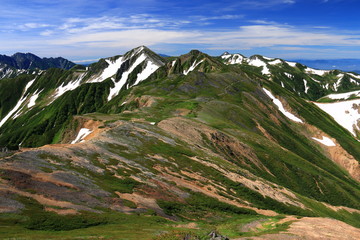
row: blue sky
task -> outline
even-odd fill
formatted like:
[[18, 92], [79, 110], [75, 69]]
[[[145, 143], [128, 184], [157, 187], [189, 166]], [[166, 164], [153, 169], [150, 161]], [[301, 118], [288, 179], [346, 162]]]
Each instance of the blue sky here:
[[355, 0], [250, 0], [224, 1], [184, 0], [180, 1], [152, 0], [65, 0], [58, 1], [37, 0], [0, 0], [0, 54], [11, 55], [16, 52], [32, 52], [42, 57], [61, 56], [76, 61], [95, 59], [121, 54], [140, 45], [145, 45], [157, 52], [169, 55], [183, 54], [193, 49], [198, 49], [212, 55], [219, 55], [225, 51], [241, 53], [247, 56], [257, 54], [288, 59], [317, 59], [360, 58], [360, 26], [359, 1]]

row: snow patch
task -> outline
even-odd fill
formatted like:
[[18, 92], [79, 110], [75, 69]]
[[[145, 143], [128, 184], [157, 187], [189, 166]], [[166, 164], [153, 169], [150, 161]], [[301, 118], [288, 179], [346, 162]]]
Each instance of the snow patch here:
[[337, 91], [339, 87], [344, 76], [344, 74], [339, 74], [337, 75], [338, 79], [337, 81], [334, 85], [335, 92], [336, 91]]
[[273, 65], [282, 64], [282, 61], [280, 59], [276, 59], [276, 60], [268, 62], [268, 64]]
[[305, 89], [305, 93], [308, 93], [309, 88], [310, 88], [307, 84], [307, 82], [304, 78], [303, 80]]
[[75, 140], [70, 143], [73, 144], [80, 142], [83, 142], [85, 137], [86, 137], [91, 133], [93, 132], [89, 129], [85, 128], [81, 128]]
[[352, 78], [350, 78], [350, 82], [354, 84], [359, 85], [359, 82], [356, 80]]
[[334, 120], [340, 125], [346, 129], [356, 137], [355, 129], [356, 130], [360, 130], [360, 128], [358, 124], [360, 120], [360, 110], [359, 112], [360, 104], [360, 99], [356, 99], [356, 100], [345, 101], [332, 103], [315, 103], [318, 107], [333, 117]]
[[85, 75], [85, 73], [82, 73], [75, 81], [71, 82], [64, 86], [64, 83], [59, 87], [56, 89], [56, 92], [54, 96], [53, 101], [61, 96], [68, 91], [74, 90], [75, 89], [80, 86], [81, 81]]
[[223, 54], [221, 57], [221, 58], [226, 60], [227, 59], [233, 56], [230, 54]]
[[[14, 107], [0, 122], [0, 127], [2, 127], [9, 118], [16, 112], [17, 112], [25, 100], [26, 100], [27, 96], [25, 96], [26, 93], [28, 89], [29, 89], [36, 79], [36, 78], [27, 83], [27, 85], [25, 87], [24, 91], [20, 99]], [[17, 114], [16, 117], [18, 116]]]
[[[115, 87], [111, 88], [110, 87], [110, 92], [107, 100], [109, 101], [118, 94], [124, 85], [125, 85], [129, 75], [134, 69], [146, 59], [146, 55], [144, 53], [139, 56], [130, 68], [129, 70], [123, 73], [121, 78], [120, 81], [116, 82], [113, 79]], [[117, 67], [120, 68], [120, 66]]]
[[336, 146], [336, 145], [330, 138], [323, 136], [322, 135], [322, 139], [320, 139], [313, 137], [311, 138], [317, 141], [326, 146], [333, 147], [331, 146]]
[[260, 58], [255, 57], [255, 59], [248, 60], [249, 65], [255, 66], [258, 67], [262, 67], [263, 69], [262, 68], [262, 73], [263, 75], [267, 75], [271, 74], [269, 69], [268, 68], [266, 63], [259, 59]]
[[90, 83], [101, 82], [110, 77], [116, 74], [118, 70], [125, 60], [122, 58], [124, 57], [120, 57], [114, 61], [112, 61], [108, 59], [104, 60], [108, 63], [108, 67], [104, 69], [100, 76], [94, 79], [89, 81]]
[[289, 78], [293, 78], [295, 77], [291, 74], [286, 72], [283, 73]]
[[17, 102], [17, 103], [13, 109], [2, 119], [0, 123], [0, 127], [2, 127], [3, 124], [18, 110], [23, 102], [25, 101], [26, 97], [22, 98]]
[[273, 60], [275, 58], [271, 58], [263, 56], [262, 55], [263, 58], [269, 61]]
[[330, 72], [327, 70], [319, 70], [307, 67], [305, 70], [305, 72], [312, 74], [313, 74], [317, 75], [322, 76]]
[[154, 63], [148, 60], [145, 69], [140, 73], [138, 73], [136, 81], [132, 86], [134, 86], [138, 84], [142, 81], [146, 79], [160, 67]]
[[29, 108], [33, 107], [36, 103], [36, 101], [39, 96], [39, 94], [43, 91], [39, 91], [38, 93], [38, 89], [30, 98], [28, 105], [28, 109]]
[[331, 99], [347, 99], [351, 97], [353, 95], [357, 97], [360, 97], [360, 90], [356, 90], [358, 91], [347, 92], [347, 93], [330, 94], [325, 97], [327, 97]]
[[224, 59], [228, 61], [225, 63], [233, 65], [234, 64], [241, 64], [244, 59], [244, 57], [242, 55], [238, 54], [232, 54], [234, 55], [229, 54], [227, 55], [220, 56]]
[[292, 67], [296, 67], [296, 64], [298, 63], [294, 62], [290, 62], [286, 61], [286, 63]]
[[346, 73], [349, 75], [357, 79], [360, 79], [360, 75], [356, 75], [352, 73]]
[[197, 60], [195, 60], [191, 67], [187, 70], [185, 70], [184, 69], [183, 74], [186, 75], [190, 72], [192, 71], [200, 64], [205, 60], [203, 59], [197, 63]]
[[291, 120], [296, 122], [303, 123], [303, 121], [291, 113], [285, 110], [281, 102], [281, 101], [274, 97], [272, 93], [266, 89], [264, 87], [263, 89], [268, 96], [273, 100], [273, 102], [284, 115]]

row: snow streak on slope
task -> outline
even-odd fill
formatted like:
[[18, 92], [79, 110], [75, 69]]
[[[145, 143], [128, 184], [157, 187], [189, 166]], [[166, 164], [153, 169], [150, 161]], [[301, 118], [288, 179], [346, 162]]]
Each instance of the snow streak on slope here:
[[30, 98], [28, 105], [28, 109], [29, 108], [33, 107], [36, 103], [37, 98], [38, 98], [40, 93], [42, 92], [40, 91], [38, 92], [37, 90]]
[[75, 140], [70, 143], [73, 144], [84, 141], [83, 139], [89, 135], [89, 134], [93, 132], [89, 129], [85, 128], [81, 128]]
[[117, 73], [117, 71], [121, 66], [125, 60], [124, 61], [123, 57], [119, 57], [117, 60], [113, 61], [112, 61], [108, 59], [104, 60], [108, 63], [108, 67], [103, 70], [102, 74], [98, 77], [94, 79], [89, 81], [90, 83], [101, 82], [110, 77], [111, 77]]
[[256, 57], [253, 59], [248, 60], [249, 65], [255, 66], [258, 67], [262, 67], [262, 74], [265, 75], [271, 74], [269, 69], [268, 68], [266, 63], [259, 59], [259, 58]]
[[337, 75], [338, 79], [336, 83], [334, 83], [334, 87], [333, 85], [335, 91], [337, 91], [339, 87], [344, 76], [344, 74], [339, 74]]
[[308, 93], [309, 88], [310, 88], [307, 83], [307, 82], [304, 78], [303, 80], [305, 89], [305, 93]]
[[272, 99], [274, 103], [278, 108], [285, 116], [291, 120], [296, 122], [303, 123], [303, 121], [291, 113], [285, 110], [280, 100], [279, 100], [273, 96], [271, 92], [264, 88], [263, 89], [268, 96]]
[[331, 99], [347, 99], [351, 97], [353, 94], [356, 97], [360, 97], [360, 90], [358, 90], [356, 91], [348, 92], [346, 93], [330, 94], [324, 97], [327, 97]]
[[85, 74], [86, 73], [84, 73], [80, 75], [77, 80], [73, 81], [74, 82], [69, 82], [68, 84], [64, 86], [64, 83], [59, 87], [57, 89], [54, 97], [52, 101], [56, 100], [58, 98], [68, 91], [74, 90], [75, 89], [80, 86], [82, 80]]
[[147, 63], [146, 68], [140, 73], [137, 76], [136, 82], [131, 86], [133, 86], [138, 84], [142, 81], [146, 79], [160, 67], [161, 66], [159, 66], [148, 60]]
[[20, 99], [15, 106], [0, 122], [0, 126], [1, 128], [9, 118], [20, 108], [22, 104], [26, 99], [27, 96], [25, 96], [26, 91], [29, 89], [36, 79], [36, 78], [27, 83], [27, 85], [25, 87], [24, 91]]
[[184, 70], [183, 74], [186, 75], [190, 72], [192, 71], [200, 64], [205, 60], [203, 59], [197, 63], [197, 60], [195, 60], [191, 67], [187, 70]]
[[129, 75], [134, 69], [146, 59], [146, 55], [144, 53], [140, 55], [133, 64], [127, 71], [122, 74], [120, 81], [114, 83], [115, 86], [112, 88], [110, 88], [110, 92], [108, 96], [108, 101], [109, 101], [118, 94], [123, 86], [125, 85]]
[[336, 122], [343, 127], [353, 134], [355, 137], [356, 135], [355, 130], [359, 130], [360, 132], [360, 99], [356, 99], [358, 100], [345, 101], [332, 103], [315, 103], [318, 107], [333, 117]]
[[330, 138], [323, 136], [322, 135], [322, 139], [320, 139], [313, 137], [311, 138], [317, 141], [326, 146], [332, 147], [330, 146], [336, 146], [336, 145]]

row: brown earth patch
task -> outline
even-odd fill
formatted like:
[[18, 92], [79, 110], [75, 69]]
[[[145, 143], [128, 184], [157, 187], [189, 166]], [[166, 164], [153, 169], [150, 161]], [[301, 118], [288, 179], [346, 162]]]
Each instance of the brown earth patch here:
[[[247, 187], [254, 191], [259, 192], [261, 195], [266, 196], [283, 203], [294, 205], [300, 207], [304, 209], [306, 208], [301, 202], [297, 201], [296, 195], [288, 190], [277, 185], [258, 178], [259, 179], [253, 180], [249, 177], [245, 177], [240, 175], [236, 173], [225, 170], [216, 164], [204, 161], [196, 157], [190, 159], [192, 159], [201, 163], [207, 166], [213, 167], [219, 171], [225, 176], [235, 182], [239, 182], [243, 184]], [[254, 178], [256, 176], [251, 176]], [[250, 173], [247, 174], [251, 175]]]
[[347, 211], [351, 213], [356, 213], [360, 214], [360, 210], [355, 209], [343, 206], [335, 206], [322, 202], [322, 204], [323, 204], [327, 207], [335, 211], [343, 210]]
[[257, 237], [247, 237], [232, 239], [235, 240], [268, 240], [272, 239], [281, 240], [356, 240], [360, 239], [360, 229], [354, 227], [340, 221], [328, 218], [318, 218], [304, 217], [304, 218], [296, 220], [292, 223], [287, 231], [276, 234], [268, 234]]
[[162, 121], [158, 123], [158, 126], [164, 130], [176, 136], [192, 145], [196, 145], [202, 149], [204, 149], [208, 147], [206, 142], [210, 142], [215, 149], [221, 154], [229, 161], [234, 161], [239, 162], [245, 166], [250, 167], [252, 162], [257, 168], [270, 172], [261, 162], [257, 157], [252, 148], [251, 148], [234, 137], [228, 135], [215, 129], [209, 127], [204, 124], [180, 117], [174, 117]]
[[160, 171], [162, 176], [168, 180], [175, 182], [178, 186], [184, 187], [189, 189], [195, 192], [200, 192], [206, 195], [217, 199], [220, 201], [236, 206], [241, 208], [245, 208], [253, 210], [260, 214], [262, 214], [268, 216], [276, 216], [277, 214], [276, 212], [269, 210], [263, 210], [255, 208], [245, 204], [240, 203], [240, 202], [244, 202], [240, 199], [229, 199], [219, 194], [219, 190], [218, 188], [214, 188], [208, 187], [212, 185], [206, 185], [200, 184], [196, 181], [191, 180], [187, 180], [182, 177], [178, 174], [172, 171], [168, 168], [164, 168], [158, 165], [156, 169]]
[[49, 207], [45, 207], [45, 211], [46, 211], [54, 212], [60, 215], [73, 215], [78, 214], [78, 211], [74, 209], [58, 209]]
[[196, 224], [198, 223], [192, 222], [185, 224], [180, 224], [175, 226], [176, 228], [180, 228], [193, 229], [200, 229], [198, 225]]
[[187, 115], [192, 111], [188, 109], [179, 108], [181, 109], [177, 109], [174, 111], [174, 115], [177, 116], [185, 116]]
[[45, 197], [45, 196], [37, 194], [35, 194], [20, 190], [10, 186], [1, 184], [0, 187], [0, 191], [7, 191], [23, 196], [34, 199], [38, 202], [43, 205], [60, 207], [61, 208], [66, 208], [70, 209], [87, 211], [96, 212], [100, 212], [98, 211], [81, 205], [77, 205], [69, 202], [64, 201], [60, 201]]
[[[337, 141], [337, 140], [331, 137], [319, 129], [314, 126], [308, 124], [304, 124], [310, 133], [310, 136], [308, 136], [311, 140], [317, 143], [323, 149], [325, 153], [331, 160], [344, 169], [352, 176], [352, 178], [360, 182], [360, 163], [350, 154], [344, 149], [341, 146]], [[323, 136], [327, 137], [333, 141], [336, 145], [337, 146], [327, 146], [316, 141], [310, 138], [313, 137], [317, 138], [322, 140]]]

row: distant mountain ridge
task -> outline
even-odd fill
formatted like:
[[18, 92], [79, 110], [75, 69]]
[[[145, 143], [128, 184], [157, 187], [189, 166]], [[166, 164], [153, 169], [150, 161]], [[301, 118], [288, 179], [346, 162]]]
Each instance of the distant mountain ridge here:
[[310, 67], [318, 69], [323, 69], [334, 70], [336, 69], [349, 72], [353, 72], [360, 73], [360, 59], [317, 59], [313, 60], [303, 59], [297, 59], [292, 61], [297, 62]]
[[61, 57], [53, 58], [41, 58], [31, 53], [15, 53], [14, 55], [10, 56], [4, 55], [0, 55], [0, 67], [4, 68], [5, 67], [11, 67], [13, 68], [25, 70], [34, 69], [39, 68], [37, 69], [45, 70], [51, 68], [56, 68], [69, 69], [76, 65], [76, 64], [66, 59]]

